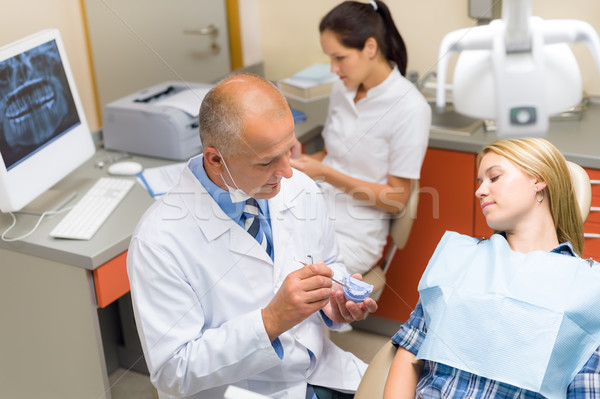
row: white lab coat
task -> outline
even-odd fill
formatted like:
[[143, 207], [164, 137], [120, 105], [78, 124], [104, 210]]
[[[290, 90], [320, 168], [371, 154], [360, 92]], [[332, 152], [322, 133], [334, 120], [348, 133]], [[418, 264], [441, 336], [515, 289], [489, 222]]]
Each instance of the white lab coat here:
[[[265, 331], [260, 310], [266, 306], [289, 273], [302, 266], [297, 260], [306, 261], [309, 255], [316, 261], [321, 260], [339, 272], [343, 272], [334, 235], [319, 190], [310, 178], [295, 169], [292, 178], [282, 180], [281, 192], [269, 202], [274, 244], [274, 262], [253, 238], [223, 212], [187, 166], [177, 186], [149, 209], [142, 218], [132, 238], [127, 261], [136, 322], [153, 383], [159, 391], [160, 397], [222, 398], [226, 387], [231, 384], [275, 398], [304, 398], [307, 382], [344, 391], [355, 391], [367, 366], [353, 355], [338, 348], [323, 333], [323, 322], [318, 312], [279, 337], [284, 351], [283, 360], [278, 357]], [[307, 350], [314, 354], [312, 361]]]

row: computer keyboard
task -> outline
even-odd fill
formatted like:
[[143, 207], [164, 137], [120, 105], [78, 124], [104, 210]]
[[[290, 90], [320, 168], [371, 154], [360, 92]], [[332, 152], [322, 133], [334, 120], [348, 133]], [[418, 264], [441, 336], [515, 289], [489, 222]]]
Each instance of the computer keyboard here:
[[136, 181], [128, 179], [109, 177], [102, 177], [89, 189], [79, 201], [65, 216], [50, 233], [51, 237], [84, 240], [90, 240], [133, 186]]

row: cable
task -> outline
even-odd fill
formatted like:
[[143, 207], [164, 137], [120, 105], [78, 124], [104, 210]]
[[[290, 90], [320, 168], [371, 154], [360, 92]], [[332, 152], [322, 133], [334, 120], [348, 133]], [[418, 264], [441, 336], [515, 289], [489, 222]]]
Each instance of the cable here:
[[39, 226], [44, 217], [51, 215], [59, 214], [68, 211], [72, 209], [72, 207], [68, 207], [57, 211], [47, 211], [42, 213], [39, 218], [32, 230], [25, 234], [21, 236], [12, 238], [7, 238], [6, 235], [16, 224], [17, 219], [13, 212], [9, 212], [13, 220], [12, 224], [5, 230], [0, 238], [6, 242], [12, 242], [24, 239], [34, 233]]

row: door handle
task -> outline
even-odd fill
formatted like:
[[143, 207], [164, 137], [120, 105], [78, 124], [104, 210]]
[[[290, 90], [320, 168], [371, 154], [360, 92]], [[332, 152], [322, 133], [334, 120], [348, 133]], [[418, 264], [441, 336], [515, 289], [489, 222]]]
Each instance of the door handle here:
[[218, 33], [218, 28], [212, 24], [210, 24], [210, 25], [204, 28], [198, 29], [184, 29], [183, 32], [184, 34], [197, 35], [205, 35], [216, 36]]
[[219, 54], [220, 50], [220, 45], [216, 42], [216, 38], [218, 34], [218, 29], [215, 25], [211, 24], [206, 27], [199, 29], [184, 29], [182, 34], [191, 35], [211, 36], [211, 43], [210, 47], [213, 54]]

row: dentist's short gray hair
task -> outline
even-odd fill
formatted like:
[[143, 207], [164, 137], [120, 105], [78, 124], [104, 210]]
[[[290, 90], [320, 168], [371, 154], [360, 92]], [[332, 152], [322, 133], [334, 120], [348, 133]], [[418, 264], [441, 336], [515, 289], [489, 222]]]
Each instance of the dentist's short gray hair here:
[[203, 147], [216, 147], [224, 157], [234, 156], [246, 150], [241, 139], [242, 134], [246, 128], [244, 118], [249, 104], [244, 103], [242, 94], [238, 91], [229, 89], [229, 83], [242, 82], [251, 82], [260, 87], [276, 90], [283, 97], [280, 90], [271, 82], [257, 75], [246, 73], [237, 73], [228, 76], [219, 82], [207, 93], [202, 102], [199, 114], [199, 123], [200, 137]]

